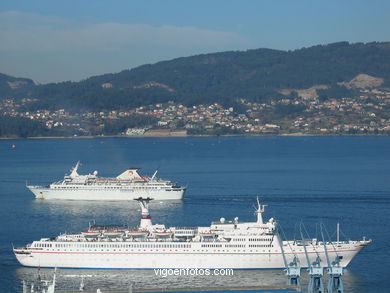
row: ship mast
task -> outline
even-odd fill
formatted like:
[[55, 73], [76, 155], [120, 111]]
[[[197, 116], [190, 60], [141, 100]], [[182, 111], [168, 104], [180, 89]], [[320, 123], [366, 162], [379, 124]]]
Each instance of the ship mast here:
[[255, 212], [255, 213], [257, 216], [257, 223], [260, 224], [264, 224], [262, 214], [264, 213], [265, 209], [265, 207], [268, 205], [264, 205], [260, 204], [259, 197], [257, 197], [257, 208]]
[[74, 165], [76, 166], [72, 168], [71, 171], [70, 177], [73, 178], [75, 178], [79, 176], [79, 174], [77, 172], [78, 169], [80, 164], [80, 161], [78, 161], [76, 165]]
[[151, 180], [154, 180], [155, 179], [158, 172], [158, 168], [153, 174], [151, 178]]
[[149, 202], [154, 199], [147, 197], [149, 198], [144, 198], [141, 197], [134, 199], [140, 204], [141, 210], [140, 226], [138, 227], [141, 229], [148, 229], [152, 224], [151, 218], [149, 212]]

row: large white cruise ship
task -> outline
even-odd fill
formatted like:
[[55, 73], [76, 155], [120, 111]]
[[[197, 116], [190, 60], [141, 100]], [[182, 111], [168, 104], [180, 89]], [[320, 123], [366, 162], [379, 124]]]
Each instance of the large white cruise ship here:
[[18, 261], [24, 266], [39, 267], [84, 268], [146, 269], [168, 268], [199, 269], [227, 268], [236, 269], [276, 269], [285, 268], [288, 263], [293, 262], [297, 263], [302, 267], [308, 267], [307, 263], [320, 260], [320, 266], [327, 267], [325, 259], [335, 260], [339, 267], [346, 267], [357, 253], [369, 244], [372, 240], [323, 242], [316, 239], [306, 239], [299, 241], [282, 240], [276, 228], [276, 222], [272, 217], [265, 223], [262, 216], [265, 206], [259, 203], [256, 212], [258, 219], [254, 222], [239, 222], [238, 217], [231, 221], [227, 221], [223, 218], [207, 227], [167, 227], [161, 224], [153, 224], [149, 214], [148, 205], [150, 198], [144, 199], [138, 198], [142, 212], [139, 228], [90, 225], [87, 230], [76, 234], [63, 234], [53, 238], [43, 238], [19, 248], [14, 248], [14, 253]]
[[152, 177], [140, 176], [137, 168], [129, 169], [116, 177], [112, 178], [106, 177], [98, 177], [98, 172], [94, 170], [93, 174], [81, 175], [77, 173], [80, 163], [78, 162], [71, 170], [71, 175], [65, 175], [63, 180], [52, 183], [47, 186], [26, 186], [38, 199], [55, 199], [78, 200], [129, 200], [141, 197], [152, 197], [157, 200], [178, 200], [183, 198], [186, 188], [178, 185], [168, 180], [164, 180], [156, 177], [157, 170]]

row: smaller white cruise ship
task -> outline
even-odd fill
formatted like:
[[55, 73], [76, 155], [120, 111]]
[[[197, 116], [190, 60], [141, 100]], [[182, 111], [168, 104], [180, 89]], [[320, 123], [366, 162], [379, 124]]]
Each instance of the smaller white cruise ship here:
[[141, 197], [152, 197], [157, 200], [179, 200], [183, 198], [186, 188], [175, 183], [169, 180], [164, 180], [156, 177], [157, 171], [150, 177], [146, 176], [142, 176], [138, 173], [139, 169], [137, 168], [128, 169], [116, 177], [99, 177], [97, 171], [87, 175], [79, 175], [77, 171], [81, 162], [77, 162], [76, 166], [71, 169], [70, 175], [65, 175], [63, 180], [52, 183], [47, 186], [27, 186], [28, 189], [35, 195], [37, 199], [52, 199], [75, 200], [130, 200]]

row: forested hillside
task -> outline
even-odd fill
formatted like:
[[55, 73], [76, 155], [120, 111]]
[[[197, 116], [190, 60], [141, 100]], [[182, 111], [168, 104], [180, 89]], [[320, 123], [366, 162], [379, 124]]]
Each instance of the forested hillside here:
[[347, 82], [359, 74], [365, 74], [383, 79], [385, 87], [390, 85], [390, 43], [362, 43], [350, 44], [346, 42], [325, 45], [320, 45], [292, 51], [285, 51], [266, 49], [206, 54], [160, 62], [152, 65], [145, 65], [118, 73], [95, 76], [79, 82], [66, 82], [41, 85], [34, 85], [26, 80], [24, 86], [13, 89], [0, 79], [0, 97], [30, 98], [39, 99], [30, 107], [48, 109], [65, 108], [71, 110], [96, 110], [126, 108], [168, 101], [175, 101], [188, 105], [218, 102], [224, 105], [233, 105], [238, 98], [245, 98], [250, 101], [263, 101], [285, 97], [280, 91], [287, 89], [303, 89], [318, 85], [329, 85], [331, 90], [322, 90], [322, 95], [337, 94], [340, 90], [343, 94], [354, 93], [349, 89], [336, 83]]

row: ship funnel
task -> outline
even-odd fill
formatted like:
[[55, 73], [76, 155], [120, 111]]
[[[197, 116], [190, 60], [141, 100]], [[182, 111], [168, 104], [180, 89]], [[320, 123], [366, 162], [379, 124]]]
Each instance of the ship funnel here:
[[153, 225], [152, 224], [151, 218], [149, 212], [149, 202], [154, 199], [147, 197], [149, 198], [143, 198], [141, 197], [134, 199], [140, 204], [141, 210], [140, 226], [138, 227], [141, 229], [146, 229]]
[[117, 179], [122, 180], [137, 180], [141, 179], [141, 177], [138, 172], [138, 169], [134, 168], [136, 169], [129, 169], [125, 171], [116, 177]]

